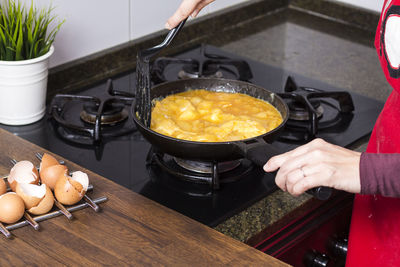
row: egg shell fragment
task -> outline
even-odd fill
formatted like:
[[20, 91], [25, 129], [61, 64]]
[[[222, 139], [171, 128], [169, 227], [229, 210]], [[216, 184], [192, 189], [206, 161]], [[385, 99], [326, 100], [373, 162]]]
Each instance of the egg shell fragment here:
[[71, 178], [72, 180], [77, 182], [82, 185], [82, 189], [78, 189], [80, 190], [83, 190], [85, 192], [87, 191], [89, 183], [89, 179], [87, 174], [81, 171], [75, 171], [74, 173], [73, 171]]
[[86, 192], [89, 184], [89, 180], [87, 174], [80, 171], [75, 171], [77, 172], [73, 172], [71, 177], [67, 175], [62, 175], [57, 181], [54, 190], [55, 198], [61, 203], [67, 205], [72, 205], [78, 202], [82, 199]]
[[32, 162], [25, 160], [16, 163], [11, 170], [9, 175], [8, 178], [8, 182], [9, 184], [11, 189], [15, 192], [17, 183], [23, 183], [38, 184], [39, 182], [39, 174]]
[[40, 179], [42, 184], [45, 184], [50, 187], [51, 190], [54, 190], [55, 185], [59, 177], [60, 177], [67, 173], [68, 170], [66, 166], [58, 164], [59, 165], [53, 165], [46, 168], [40, 172]]
[[7, 192], [7, 186], [4, 179], [0, 179], [0, 195], [1, 195]]
[[54, 197], [52, 192], [49, 187], [43, 184], [46, 188], [46, 192], [44, 198], [42, 198], [38, 205], [28, 209], [28, 212], [35, 215], [39, 215], [44, 214], [50, 211], [52, 208], [54, 204]]
[[55, 165], [59, 165], [59, 163], [56, 158], [55, 158], [49, 154], [48, 153], [44, 153], [42, 157], [42, 158], [39, 169], [40, 175], [43, 169], [44, 170], [49, 167]]
[[25, 211], [25, 206], [23, 201], [21, 197], [20, 197], [14, 192], [9, 192], [0, 196], [0, 221], [4, 223], [8, 223], [9, 224], [17, 222], [23, 215]]
[[30, 209], [32, 207], [37, 206], [46, 193], [46, 189], [45, 185], [43, 186], [28, 184], [18, 183], [16, 186], [16, 191], [17, 195], [21, 197], [24, 202], [25, 206], [26, 209]]

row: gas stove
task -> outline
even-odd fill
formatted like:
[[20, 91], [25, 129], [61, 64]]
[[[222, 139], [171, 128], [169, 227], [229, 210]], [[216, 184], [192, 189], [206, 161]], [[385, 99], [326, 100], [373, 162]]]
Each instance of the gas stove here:
[[[135, 73], [126, 73], [110, 80], [84, 89], [77, 95], [58, 95], [52, 100], [45, 118], [31, 125], [16, 127], [1, 125], [5, 129], [99, 174], [146, 197], [209, 226], [217, 225], [275, 191], [274, 174], [268, 174], [247, 160], [220, 163], [196, 162], [175, 158], [154, 148], [137, 132], [129, 111], [134, 94], [135, 82]], [[331, 143], [346, 147], [369, 134], [382, 107], [382, 103], [354, 93], [344, 92], [340, 89], [317, 80], [238, 56], [209, 45], [203, 45], [181, 53], [172, 58], [158, 58], [152, 66], [152, 80], [153, 84], [189, 77], [212, 77], [244, 80], [263, 87], [278, 94], [287, 100], [293, 114], [284, 132], [272, 145], [283, 151], [287, 151], [307, 142], [316, 137], [320, 137]]]

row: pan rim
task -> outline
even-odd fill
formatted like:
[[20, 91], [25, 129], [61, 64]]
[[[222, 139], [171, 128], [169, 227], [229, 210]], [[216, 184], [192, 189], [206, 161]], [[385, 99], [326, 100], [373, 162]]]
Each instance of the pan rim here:
[[[275, 98], [276, 98], [282, 103], [285, 110], [286, 116], [282, 118], [282, 122], [278, 126], [271, 130], [267, 132], [260, 135], [249, 138], [237, 140], [220, 142], [214, 142], [194, 141], [176, 138], [159, 133], [146, 126], [140, 121], [138, 119], [136, 115], [136, 107], [135, 103], [132, 103], [131, 110], [131, 115], [135, 123], [140, 125], [141, 128], [149, 132], [154, 135], [167, 139], [171, 141], [184, 143], [194, 145], [202, 144], [213, 145], [223, 145], [243, 143], [254, 142], [254, 140], [262, 138], [267, 135], [270, 135], [284, 127], [289, 117], [289, 109], [286, 103], [278, 94], [260, 86], [247, 82], [239, 80], [226, 79], [222, 78], [190, 78], [185, 80], [186, 82], [204, 80], [209, 81], [213, 80], [221, 82], [228, 82], [241, 83], [245, 85], [250, 85], [259, 89], [264, 90], [271, 94]], [[175, 80], [158, 84], [150, 89], [152, 90], [155, 88], [160, 87], [166, 84], [182, 82], [184, 80]], [[276, 108], [273, 104], [268, 101], [264, 99], [260, 99], [268, 102]], [[171, 92], [170, 96], [176, 92]], [[197, 88], [200, 89], [208, 90], [204, 88]], [[196, 89], [189, 89], [192, 90], [198, 90]], [[282, 117], [282, 112], [280, 112], [280, 113]], [[255, 97], [250, 95], [248, 96]]]

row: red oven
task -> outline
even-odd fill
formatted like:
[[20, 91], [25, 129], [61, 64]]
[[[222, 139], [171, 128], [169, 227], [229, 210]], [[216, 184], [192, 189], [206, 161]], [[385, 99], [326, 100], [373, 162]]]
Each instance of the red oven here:
[[312, 266], [316, 267], [329, 266], [344, 266], [347, 252], [347, 240], [350, 223], [353, 199], [353, 195], [342, 192], [336, 192], [329, 201], [313, 201], [297, 211], [287, 215], [283, 219], [250, 240], [249, 244], [262, 251], [281, 260], [294, 266]]

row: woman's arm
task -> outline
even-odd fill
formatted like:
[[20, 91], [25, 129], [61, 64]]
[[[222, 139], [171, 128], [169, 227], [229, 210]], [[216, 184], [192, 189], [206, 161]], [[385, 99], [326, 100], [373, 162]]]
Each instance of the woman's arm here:
[[361, 194], [378, 194], [389, 197], [400, 197], [400, 154], [384, 154], [366, 153], [362, 153], [360, 163], [361, 190]]
[[165, 26], [167, 29], [171, 29], [175, 27], [183, 20], [191, 15], [192, 17], [196, 17], [201, 10], [206, 6], [216, 0], [183, 0], [181, 4], [174, 14], [169, 18]]
[[279, 169], [275, 179], [276, 183], [282, 190], [287, 191], [293, 195], [297, 196], [303, 193], [308, 189], [319, 186], [327, 186], [353, 193], [370, 194], [377, 194], [389, 197], [400, 197], [400, 154], [364, 153], [355, 152], [326, 142], [321, 139], [316, 139], [311, 142], [286, 153], [271, 158], [264, 166], [264, 171], [271, 172]]

